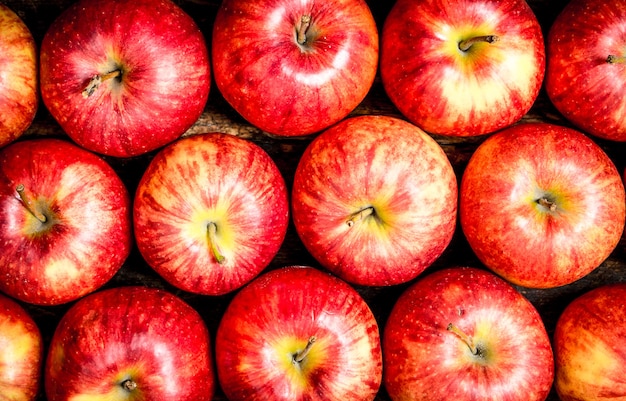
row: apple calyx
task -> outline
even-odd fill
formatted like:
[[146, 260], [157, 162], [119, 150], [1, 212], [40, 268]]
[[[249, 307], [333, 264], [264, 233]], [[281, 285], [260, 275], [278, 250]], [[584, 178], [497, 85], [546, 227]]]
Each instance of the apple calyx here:
[[207, 225], [207, 236], [210, 248], [213, 255], [218, 264], [222, 264], [226, 258], [222, 253], [219, 247], [217, 239], [217, 224], [213, 222], [209, 222]]
[[626, 63], [626, 57], [624, 56], [620, 56], [612, 55], [612, 54], [607, 57], [606, 62], [610, 64], [622, 64]]
[[133, 391], [137, 388], [137, 384], [134, 380], [130, 379], [127, 379], [120, 383], [120, 386], [129, 393]]
[[99, 74], [92, 77], [88, 84], [82, 92], [82, 96], [85, 98], [89, 97], [97, 90], [101, 83], [114, 78], [121, 79], [122, 74], [122, 70], [119, 68], [105, 74]]
[[47, 216], [39, 210], [35, 206], [27, 193], [23, 184], [19, 184], [16, 188], [16, 190], [23, 205], [28, 211], [28, 212], [43, 224], [45, 224], [48, 220]]
[[538, 204], [546, 209], [550, 212], [554, 212], [556, 211], [558, 206], [556, 202], [552, 199], [551, 199], [547, 196], [543, 196], [535, 201], [538, 203]]
[[485, 358], [485, 349], [479, 345], [475, 344], [472, 338], [452, 323], [448, 323], [447, 330], [453, 333], [463, 341], [468, 347], [473, 355], [483, 359]]
[[311, 15], [303, 15], [300, 20], [300, 23], [296, 30], [296, 40], [299, 45], [305, 45], [308, 39], [307, 34], [308, 29], [311, 23]]
[[368, 206], [356, 212], [351, 214], [346, 222], [347, 223], [348, 227], [352, 227], [355, 223], [361, 221], [370, 216], [376, 217], [375, 216], [375, 210], [373, 206]]
[[306, 357], [309, 353], [313, 345], [316, 341], [316, 336], [311, 336], [308, 340], [306, 345], [305, 348], [299, 351], [293, 355], [292, 362], [295, 365], [300, 364]]
[[459, 42], [458, 47], [461, 51], [466, 52], [476, 43], [483, 42], [489, 43], [493, 43], [499, 41], [499, 37], [495, 35], [483, 35], [481, 36], [477, 36], [467, 39], [463, 40]]

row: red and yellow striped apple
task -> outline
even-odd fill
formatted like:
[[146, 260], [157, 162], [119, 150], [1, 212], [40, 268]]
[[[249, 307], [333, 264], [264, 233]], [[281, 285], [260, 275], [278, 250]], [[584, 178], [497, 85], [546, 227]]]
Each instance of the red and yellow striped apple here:
[[29, 29], [16, 13], [7, 6], [0, 3], [0, 147], [4, 146], [20, 137], [32, 123], [38, 108], [38, 81], [37, 50], [35, 41]]
[[219, 382], [229, 401], [373, 401], [382, 381], [382, 360], [378, 324], [370, 308], [356, 290], [335, 276], [308, 266], [289, 266], [265, 273], [244, 287], [235, 295], [222, 317], [216, 335], [216, 364]]
[[380, 69], [382, 82], [389, 97], [403, 115], [428, 133], [453, 136], [476, 136], [490, 133], [517, 122], [530, 110], [540, 91], [545, 71], [545, 51], [541, 25], [525, 0], [398, 0], [385, 20], [381, 37]]

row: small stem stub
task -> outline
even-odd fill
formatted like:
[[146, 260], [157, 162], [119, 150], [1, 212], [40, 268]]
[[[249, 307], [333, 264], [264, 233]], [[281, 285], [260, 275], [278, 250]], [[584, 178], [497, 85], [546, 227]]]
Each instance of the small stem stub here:
[[93, 76], [87, 85], [82, 92], [82, 97], [86, 98], [90, 97], [97, 90], [101, 83], [110, 79], [117, 78], [121, 76], [122, 72], [119, 68], [115, 70], [105, 74], [100, 74]]
[[303, 361], [306, 357], [310, 351], [313, 345], [316, 341], [316, 336], [312, 336], [310, 337], [309, 337], [308, 341], [304, 349], [296, 353], [293, 357], [293, 362], [295, 363], [299, 363]]
[[29, 213], [42, 223], [46, 223], [47, 217], [36, 209], [27, 193], [23, 184], [19, 184], [16, 188], [16, 192], [17, 192], [22, 203]]
[[298, 44], [303, 45], [307, 42], [307, 38], [306, 34], [311, 22], [311, 16], [309, 15], [303, 15], [301, 18], [299, 26], [297, 29], [297, 37], [296, 39]]
[[607, 63], [611, 64], [626, 63], [626, 57], [623, 56], [609, 55], [606, 60]]
[[473, 339], [453, 324], [451, 323], [447, 325], [447, 330], [453, 333], [459, 337], [469, 348], [472, 354], [474, 355], [478, 355], [479, 351], [474, 343]]
[[498, 41], [499, 37], [495, 35], [485, 35], [481, 36], [477, 36], [459, 42], [458, 46], [460, 50], [465, 52], [469, 50], [473, 44], [480, 42], [493, 43]]
[[374, 207], [370, 206], [368, 206], [356, 212], [351, 214], [346, 221], [346, 223], [348, 227], [352, 227], [356, 222], [361, 221], [367, 217], [373, 215], [375, 211]]
[[557, 203], [552, 200], [551, 200], [546, 197], [542, 197], [536, 200], [536, 202], [543, 207], [547, 209], [551, 212], [555, 212], [557, 209]]
[[207, 234], [210, 248], [212, 253], [218, 264], [222, 264], [225, 260], [225, 256], [222, 253], [218, 245], [217, 236], [217, 226], [215, 222], [211, 222], [207, 224]]
[[126, 379], [128, 380], [125, 380], [120, 384], [123, 389], [129, 392], [130, 392], [134, 391], [137, 387], [137, 383], [131, 379]]

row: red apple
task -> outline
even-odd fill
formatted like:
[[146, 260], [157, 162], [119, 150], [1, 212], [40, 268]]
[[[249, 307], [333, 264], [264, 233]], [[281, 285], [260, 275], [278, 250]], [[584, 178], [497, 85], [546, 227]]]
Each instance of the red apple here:
[[626, 3], [618, 1], [574, 0], [569, 2], [556, 18], [550, 28], [547, 39], [547, 64], [545, 84], [547, 94], [558, 111], [567, 119], [581, 129], [597, 137], [618, 141], [626, 141], [626, 100], [623, 95], [626, 90], [626, 31], [624, 27], [626, 20]]
[[285, 237], [289, 221], [289, 206], [287, 189], [283, 177], [271, 157], [259, 146], [250, 141], [226, 134], [210, 133], [185, 137], [167, 146], [154, 157], [139, 183], [134, 202], [134, 229], [137, 246], [147, 263], [171, 284], [186, 291], [208, 295], [221, 295], [240, 287], [260, 273], [276, 255]]
[[554, 335], [554, 349], [556, 360], [556, 372], [555, 385], [557, 393], [562, 401], [591, 400], [621, 400], [626, 398], [626, 384], [624, 380], [624, 367], [626, 363], [626, 310], [623, 303], [626, 298], [626, 283], [603, 285], [578, 296], [567, 306], [558, 319]]
[[65, 140], [49, 138], [41, 138], [14, 142], [0, 151], [0, 241], [2, 248], [0, 255], [0, 290], [20, 300], [34, 304], [51, 305], [66, 303], [93, 291], [111, 279], [129, 255], [131, 247], [130, 199], [124, 184], [110, 165], [96, 155]]
[[14, 11], [0, 3], [0, 147], [4, 146], [20, 137], [32, 123], [38, 107], [38, 85], [37, 52], [35, 41], [29, 29]]
[[227, 0], [222, 2], [214, 22], [212, 45], [212, 58], [216, 84], [226, 100], [250, 123], [269, 133], [282, 136], [300, 136], [318, 132], [344, 118], [364, 99], [374, 81], [378, 64], [378, 31], [372, 14], [365, 0]]
[[48, 401], [130, 401], [151, 400], [210, 401], [214, 393], [215, 383], [208, 329], [199, 313], [178, 297], [159, 289], [143, 287], [116, 287], [91, 294], [73, 305], [61, 319], [52, 338], [45, 365], [45, 390]]
[[34, 401], [39, 394], [41, 379], [41, 370], [43, 358], [43, 342], [40, 330], [31, 316], [22, 306], [10, 298], [0, 295], [0, 400], [11, 401]]
[[380, 73], [383, 85], [391, 100], [408, 119], [429, 133], [453, 136], [474, 136], [493, 132], [520, 120], [532, 106], [542, 85], [545, 65], [545, 51], [541, 28], [532, 10], [525, 0], [398, 0], [386, 18], [381, 37]]
[[593, 271], [607, 258], [619, 242], [624, 228], [626, 201], [623, 183], [620, 174], [611, 160], [599, 146], [581, 132], [570, 128], [546, 123], [527, 123], [514, 126], [495, 134], [482, 143], [471, 157], [462, 177], [460, 192], [460, 224], [472, 249], [485, 265], [514, 284], [536, 288], [551, 288], [571, 283]]
[[404, 283], [416, 277], [441, 255], [451, 240], [456, 227], [457, 199], [457, 179], [448, 158], [438, 143], [416, 126], [396, 118], [384, 116], [360, 116], [347, 119], [326, 130], [311, 142], [302, 156], [296, 169], [292, 192], [292, 211], [295, 228], [306, 248], [324, 267], [353, 284], [378, 286]]
[[218, 327], [216, 338], [216, 364], [219, 381], [228, 399], [232, 401], [356, 401], [374, 400], [381, 383], [382, 373], [382, 360], [378, 325], [370, 309], [363, 299], [351, 286], [334, 276], [311, 267], [289, 266], [263, 274], [247, 285], [236, 294], [227, 308]]
[[383, 336], [384, 384], [392, 401], [445, 400], [542, 401], [546, 399], [553, 383], [554, 373], [553, 355], [549, 338], [539, 313], [531, 303], [505, 281], [488, 272], [474, 268], [458, 268], [441, 269], [420, 279], [404, 292], [393, 307], [385, 326]]
[[210, 67], [207, 48], [203, 35], [191, 17], [170, 0], [82, 0], [73, 4], [52, 23], [45, 35], [41, 47], [41, 91], [43, 100], [50, 112], [69, 136], [81, 146], [98, 153], [119, 157], [136, 156], [158, 148], [178, 138], [197, 121], [207, 102], [210, 84]]

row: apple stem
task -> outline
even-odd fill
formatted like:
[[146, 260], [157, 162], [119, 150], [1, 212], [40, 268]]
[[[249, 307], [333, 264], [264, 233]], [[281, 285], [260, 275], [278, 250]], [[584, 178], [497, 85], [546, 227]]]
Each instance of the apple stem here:
[[622, 63], [626, 63], [626, 57], [622, 56], [609, 55], [606, 60], [607, 63], [611, 64]]
[[217, 226], [214, 222], [210, 222], [207, 226], [208, 239], [211, 250], [217, 262], [221, 264], [225, 261], [225, 257], [220, 250], [217, 242]]
[[297, 43], [301, 45], [305, 44], [307, 40], [307, 38], [306, 34], [311, 22], [311, 16], [309, 15], [303, 15], [301, 18], [299, 27], [297, 30]]
[[459, 337], [462, 341], [466, 343], [470, 350], [473, 355], [477, 355], [480, 353], [479, 352], [472, 339], [472, 338], [465, 333], [453, 324], [451, 323], [447, 325], [447, 330], [453, 333]]
[[557, 206], [556, 202], [552, 201], [545, 197], [544, 197], [537, 199], [537, 203], [552, 212], [554, 212], [557, 210]]
[[311, 336], [308, 340], [308, 341], [304, 349], [295, 354], [293, 358], [293, 362], [295, 363], [299, 363], [303, 361], [310, 351], [313, 345], [316, 341], [316, 337], [315, 336]]
[[101, 83], [110, 79], [116, 78], [122, 75], [122, 71], [119, 69], [110, 72], [102, 75], [99, 74], [92, 77], [88, 84], [82, 92], [83, 97], [86, 98], [90, 96], [97, 90]]
[[123, 389], [129, 392], [131, 392], [137, 388], [137, 383], [131, 379], [127, 379], [122, 382], [121, 385]]
[[346, 223], [348, 227], [352, 227], [356, 222], [361, 221], [367, 217], [373, 215], [375, 211], [374, 207], [370, 206], [368, 206], [350, 215]]
[[43, 214], [34, 208], [32, 202], [30, 198], [26, 192], [23, 184], [19, 184], [16, 188], [16, 190], [24, 207], [38, 220], [42, 223], [44, 223], [47, 221], [47, 217]]
[[468, 39], [460, 41], [458, 46], [460, 50], [465, 52], [469, 50], [474, 43], [480, 42], [493, 43], [498, 41], [499, 37], [495, 35], [485, 35], [481, 36], [478, 36]]

